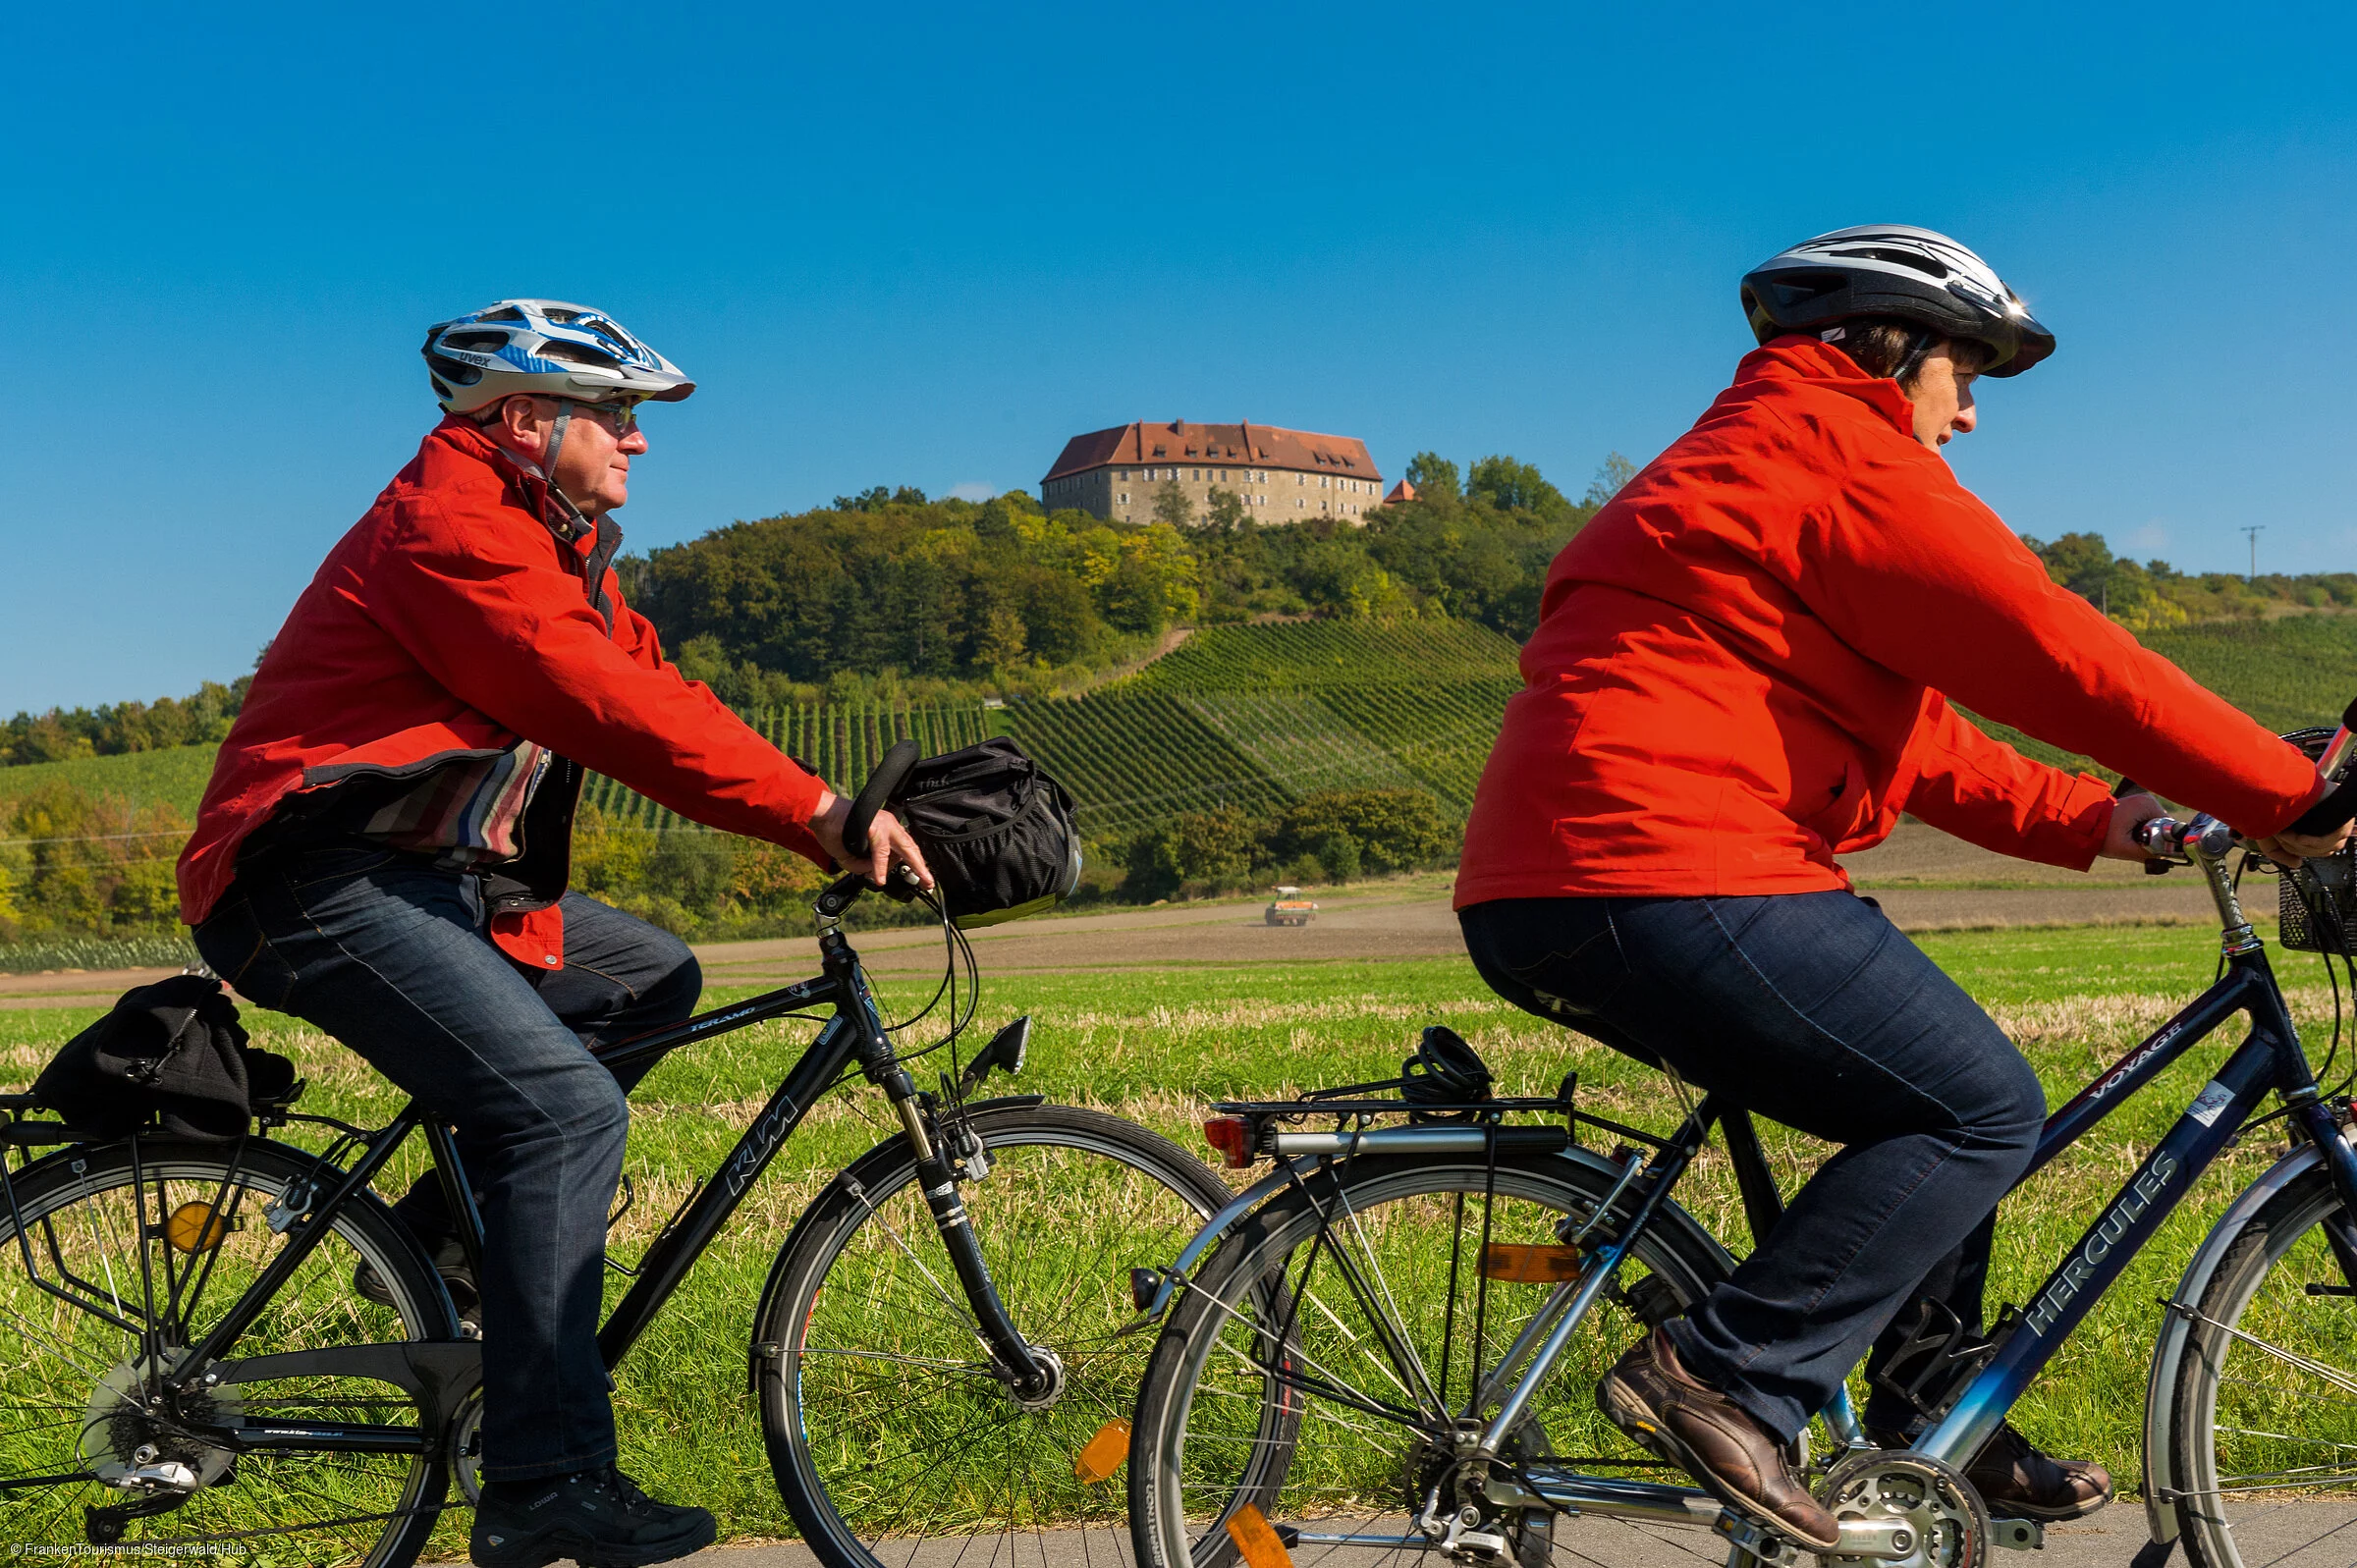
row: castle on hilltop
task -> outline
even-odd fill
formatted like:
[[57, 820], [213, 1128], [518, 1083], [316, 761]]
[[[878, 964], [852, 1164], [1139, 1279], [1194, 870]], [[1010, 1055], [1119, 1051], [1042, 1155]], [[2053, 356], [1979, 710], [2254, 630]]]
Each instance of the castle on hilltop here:
[[1385, 500], [1380, 474], [1363, 441], [1249, 423], [1201, 424], [1176, 420], [1165, 423], [1138, 422], [1072, 437], [1041, 484], [1041, 503], [1051, 509], [1077, 508], [1113, 521], [1153, 521], [1156, 497], [1164, 485], [1176, 485], [1198, 518], [1208, 514], [1213, 488], [1237, 494], [1248, 517], [1261, 522], [1301, 521], [1320, 514], [1356, 522]]

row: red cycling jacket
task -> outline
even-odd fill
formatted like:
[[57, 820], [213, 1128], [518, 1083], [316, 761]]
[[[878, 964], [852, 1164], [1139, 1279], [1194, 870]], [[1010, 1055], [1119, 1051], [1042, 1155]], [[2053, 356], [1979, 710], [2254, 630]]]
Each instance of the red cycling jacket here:
[[[411, 778], [451, 762], [493, 755], [525, 738], [621, 782], [687, 818], [790, 847], [823, 865], [832, 864], [805, 826], [824, 786], [663, 659], [653, 625], [626, 606], [608, 562], [621, 536], [609, 520], [597, 531], [574, 527], [539, 476], [515, 462], [470, 421], [446, 418], [324, 562], [268, 650], [219, 757], [178, 870], [183, 921], [200, 923], [232, 883], [239, 846], [290, 799], [361, 778]], [[493, 917], [493, 938], [510, 954], [538, 968], [562, 963], [562, 852], [554, 886]]]
[[1912, 407], [1893, 381], [1867, 376], [1844, 353], [1805, 337], [1784, 337], [1744, 357], [1735, 380], [1691, 430], [1619, 492], [1555, 560], [1502, 730], [1478, 787], [1454, 896], [1457, 908], [1495, 898], [1568, 895], [1732, 895], [1826, 891], [1849, 885], [1835, 857], [1882, 842], [1903, 810], [1966, 840], [2012, 855], [2084, 870], [2103, 845], [2110, 813], [2105, 784], [2031, 761], [1962, 719], [1947, 700], [2126, 773], [2143, 784], [2260, 835], [2283, 830], [2321, 790], [2311, 763], [2049, 577], [2037, 557], [1912, 434]]

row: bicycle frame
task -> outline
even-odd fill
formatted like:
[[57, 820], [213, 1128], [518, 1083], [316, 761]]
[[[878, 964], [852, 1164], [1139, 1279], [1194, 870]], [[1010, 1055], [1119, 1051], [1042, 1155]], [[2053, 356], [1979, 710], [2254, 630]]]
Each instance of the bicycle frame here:
[[[1916, 1449], [1960, 1469], [1977, 1453], [2032, 1380], [2272, 1093], [2280, 1095], [2296, 1140], [2312, 1147], [2330, 1171], [2344, 1208], [2327, 1225], [2327, 1238], [2350, 1287], [2357, 1282], [2357, 1158], [2323, 1099], [2262, 945], [2244, 918], [2222, 856], [2189, 846], [2186, 857], [2205, 875], [2220, 915], [2224, 971], [2213, 985], [2046, 1119], [2025, 1181], [2237, 1014], [2248, 1014], [2252, 1030], [2032, 1296], [2028, 1309], [2003, 1315], [1988, 1359], [1918, 1441]], [[1764, 1239], [1780, 1206], [1745, 1118], [1704, 1100], [1668, 1139], [1646, 1138], [1647, 1151], [1629, 1154], [1615, 1202], [1627, 1217], [1597, 1243], [1581, 1275], [1561, 1285], [1480, 1386], [1501, 1396], [1497, 1417], [1485, 1421], [1479, 1450], [1495, 1459], [1594, 1300], [1602, 1293], [1690, 1161], [1714, 1116], [1723, 1124], [1754, 1238]], [[1757, 1537], [1700, 1489], [1584, 1473], [1528, 1460], [1519, 1475], [1544, 1503], [1562, 1510], [1719, 1526], [1738, 1541]], [[1332, 1154], [1302, 1155], [1248, 1191], [1212, 1220], [1162, 1280], [1148, 1316], [1160, 1316], [1193, 1265], [1229, 1225]], [[1347, 1134], [1344, 1155], [1395, 1147], [1405, 1153], [1430, 1132]], [[1823, 1415], [1838, 1442], [1865, 1446], [1843, 1388]], [[2043, 1539], [2034, 1525], [2001, 1533], [1996, 1543], [2026, 1548]]]
[[[641, 1257], [634, 1281], [599, 1329], [599, 1349], [609, 1370], [619, 1363], [671, 1297], [816, 1101], [853, 1064], [892, 1099], [914, 1154], [925, 1198], [985, 1340], [1018, 1392], [1044, 1380], [1044, 1370], [1008, 1317], [962, 1209], [956, 1180], [928, 1129], [929, 1108], [895, 1053], [854, 951], [840, 931], [841, 897], [831, 912], [821, 896], [820, 976], [601, 1049], [595, 1054], [610, 1065], [650, 1061], [682, 1047], [805, 1008], [832, 1005], [836, 1009], [722, 1162], [704, 1179]], [[444, 1341], [333, 1347], [238, 1360], [229, 1357], [237, 1342], [329, 1232], [322, 1219], [361, 1194], [412, 1129], [422, 1125], [469, 1255], [480, 1263], [481, 1228], [448, 1129], [426, 1119], [413, 1103], [368, 1139], [363, 1154], [324, 1199], [314, 1190], [279, 1254], [164, 1382], [175, 1390], [284, 1378], [351, 1376], [392, 1382], [424, 1402], [416, 1430], [313, 1421], [280, 1430], [254, 1422], [217, 1435], [238, 1445], [361, 1452], [418, 1452], [441, 1441], [443, 1426], [479, 1376], [480, 1341]]]

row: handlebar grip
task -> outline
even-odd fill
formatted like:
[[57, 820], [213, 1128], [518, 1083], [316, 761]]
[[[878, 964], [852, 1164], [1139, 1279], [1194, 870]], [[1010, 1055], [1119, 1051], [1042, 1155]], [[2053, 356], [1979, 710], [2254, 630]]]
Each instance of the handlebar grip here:
[[890, 747], [855, 796], [845, 828], [844, 838], [846, 848], [854, 855], [865, 857], [869, 851], [869, 831], [877, 814], [901, 786], [921, 757], [921, 749], [913, 739], [902, 739]]
[[2339, 784], [2290, 825], [2285, 831], [2310, 836], [2328, 835], [2357, 818], [2357, 779]]

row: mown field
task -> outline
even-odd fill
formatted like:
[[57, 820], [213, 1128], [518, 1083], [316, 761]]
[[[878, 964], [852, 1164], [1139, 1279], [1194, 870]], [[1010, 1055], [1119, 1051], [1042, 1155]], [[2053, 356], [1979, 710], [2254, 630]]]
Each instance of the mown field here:
[[[1506, 1008], [1459, 959], [1371, 963], [1285, 964], [987, 977], [980, 1029], [1028, 1011], [1037, 1025], [1023, 1089], [1126, 1114], [1200, 1149], [1194, 1125], [1208, 1099], [1272, 1095], [1393, 1072], [1424, 1023], [1450, 1023], [1486, 1054], [1507, 1092], [1545, 1093], [1573, 1065], [1593, 1109], [1666, 1129], [1675, 1114], [1663, 1081], [1614, 1054]], [[743, 1350], [763, 1273], [794, 1217], [835, 1169], [882, 1136], [877, 1101], [856, 1087], [823, 1104], [620, 1377], [627, 1467], [659, 1493], [694, 1497], [715, 1507], [732, 1537], [789, 1534], [745, 1389]], [[2165, 1018], [2211, 978], [2212, 941], [2197, 929], [2085, 928], [1925, 937], [1923, 946], [1996, 1013], [2058, 1102]], [[2117, 1286], [2015, 1415], [2049, 1448], [2101, 1459], [2125, 1479], [2135, 1475], [2146, 1360], [2163, 1297], [2222, 1204], [2279, 1152], [2265, 1136], [2231, 1152]], [[630, 1167], [639, 1198], [616, 1234], [615, 1255], [630, 1260], [746, 1123], [803, 1040], [807, 1026], [776, 1024], [745, 1032], [665, 1062], [639, 1090]], [[2197, 1052], [2006, 1205], [1992, 1300], [2020, 1300], [2103, 1206], [2221, 1058], [2224, 1047]], [[363, 1121], [390, 1114], [394, 1093], [323, 1037], [249, 1009], [262, 1042], [295, 1054], [310, 1081], [309, 1108]], [[22, 1083], [89, 1012], [0, 1012], [0, 1081]], [[1686, 1203], [1741, 1252], [1742, 1226], [1724, 1163], [1707, 1157], [1681, 1190]], [[2282, 969], [2320, 1059], [2324, 1054], [2326, 991], [2313, 960], [2284, 958]], [[1771, 1155], [1788, 1189], [1826, 1151], [1797, 1136], [1771, 1134]], [[921, 1000], [915, 980], [894, 980], [890, 1001]], [[1042, 1211], [1030, 1234], [1056, 1237], [1057, 1215]]]

